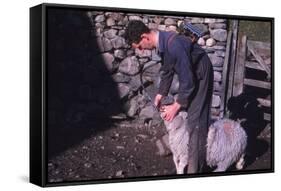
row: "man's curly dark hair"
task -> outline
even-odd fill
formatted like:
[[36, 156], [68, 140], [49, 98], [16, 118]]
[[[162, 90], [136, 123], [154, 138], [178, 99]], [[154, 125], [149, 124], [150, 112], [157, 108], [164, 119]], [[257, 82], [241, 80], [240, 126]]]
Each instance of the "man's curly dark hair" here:
[[127, 42], [127, 43], [131, 45], [133, 43], [139, 43], [141, 40], [141, 35], [145, 33], [149, 33], [150, 31], [150, 30], [142, 21], [138, 20], [133, 20], [129, 22], [125, 32], [125, 38]]

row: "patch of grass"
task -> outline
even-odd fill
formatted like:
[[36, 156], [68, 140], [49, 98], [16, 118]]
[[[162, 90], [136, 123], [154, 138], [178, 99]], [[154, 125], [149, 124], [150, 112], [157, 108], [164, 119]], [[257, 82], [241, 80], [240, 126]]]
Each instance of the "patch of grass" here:
[[258, 21], [254, 21], [240, 20], [239, 23], [239, 35], [243, 35], [243, 34], [247, 35], [248, 39], [251, 40], [267, 42], [270, 42], [271, 40], [271, 24], [270, 22]]

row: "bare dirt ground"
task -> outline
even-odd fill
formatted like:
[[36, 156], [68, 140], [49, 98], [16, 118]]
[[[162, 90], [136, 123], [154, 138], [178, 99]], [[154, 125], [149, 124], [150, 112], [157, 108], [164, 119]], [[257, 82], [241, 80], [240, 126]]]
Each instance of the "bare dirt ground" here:
[[[137, 177], [171, 175], [175, 175], [175, 168], [173, 163], [171, 154], [164, 156], [159, 156], [159, 149], [156, 145], [156, 141], [160, 139], [165, 133], [165, 129], [162, 124], [146, 125], [133, 120], [133, 121], [116, 122], [111, 124], [111, 127], [103, 131], [97, 131], [95, 130], [87, 131], [90, 135], [79, 143], [70, 147], [59, 153], [49, 158], [48, 163], [48, 182], [55, 182], [76, 181], [87, 180], [110, 179], [133, 177]], [[249, 146], [250, 151], [247, 154], [245, 170], [269, 169], [271, 164], [271, 137], [270, 126], [267, 126]], [[233, 167], [227, 171], [235, 170]], [[72, 132], [75, 137], [75, 130]], [[64, 141], [58, 141], [62, 143]]]

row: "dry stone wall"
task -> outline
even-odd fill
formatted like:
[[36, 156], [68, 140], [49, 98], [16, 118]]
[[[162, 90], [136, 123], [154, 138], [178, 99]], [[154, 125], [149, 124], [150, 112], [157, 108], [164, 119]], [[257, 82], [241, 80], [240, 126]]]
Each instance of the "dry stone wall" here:
[[[195, 17], [173, 16], [139, 14], [135, 14], [115, 12], [101, 12], [91, 11], [86, 13], [91, 22], [93, 38], [96, 38], [99, 48], [99, 53], [102, 57], [107, 68], [111, 75], [112, 79], [116, 82], [120, 98], [124, 100], [126, 114], [131, 117], [152, 118], [157, 114], [147, 98], [141, 90], [140, 76], [141, 68], [148, 65], [155, 65], [147, 69], [143, 74], [143, 80], [146, 85], [146, 89], [150, 97], [154, 98], [159, 82], [159, 70], [161, 66], [161, 58], [156, 54], [155, 50], [147, 50], [140, 52], [137, 50], [133, 50], [127, 45], [123, 36], [125, 32], [126, 25], [131, 20], [141, 20], [151, 29], [155, 29], [167, 31], [177, 31], [178, 22], [187, 21], [199, 27], [206, 34], [196, 42], [207, 51], [214, 68], [214, 87], [212, 103], [212, 118], [218, 118], [220, 113], [219, 109], [221, 102], [220, 94], [222, 89], [222, 73], [226, 48], [227, 32], [227, 19], [203, 18]], [[178, 83], [177, 78], [175, 75], [173, 84], [171, 88], [170, 93], [174, 95], [177, 93]]]

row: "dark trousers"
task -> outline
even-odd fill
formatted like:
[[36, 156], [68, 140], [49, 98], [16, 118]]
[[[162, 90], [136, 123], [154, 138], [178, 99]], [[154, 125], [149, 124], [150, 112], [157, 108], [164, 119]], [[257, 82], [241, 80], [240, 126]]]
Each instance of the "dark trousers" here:
[[208, 128], [210, 124], [210, 111], [213, 89], [213, 70], [212, 65], [207, 55], [205, 55], [200, 60], [196, 69], [197, 78], [194, 92], [192, 96], [191, 101], [187, 109], [188, 113], [188, 130], [190, 135], [189, 154], [189, 159], [187, 173], [198, 173], [202, 172], [204, 167], [206, 164], [206, 148], [207, 140]]

